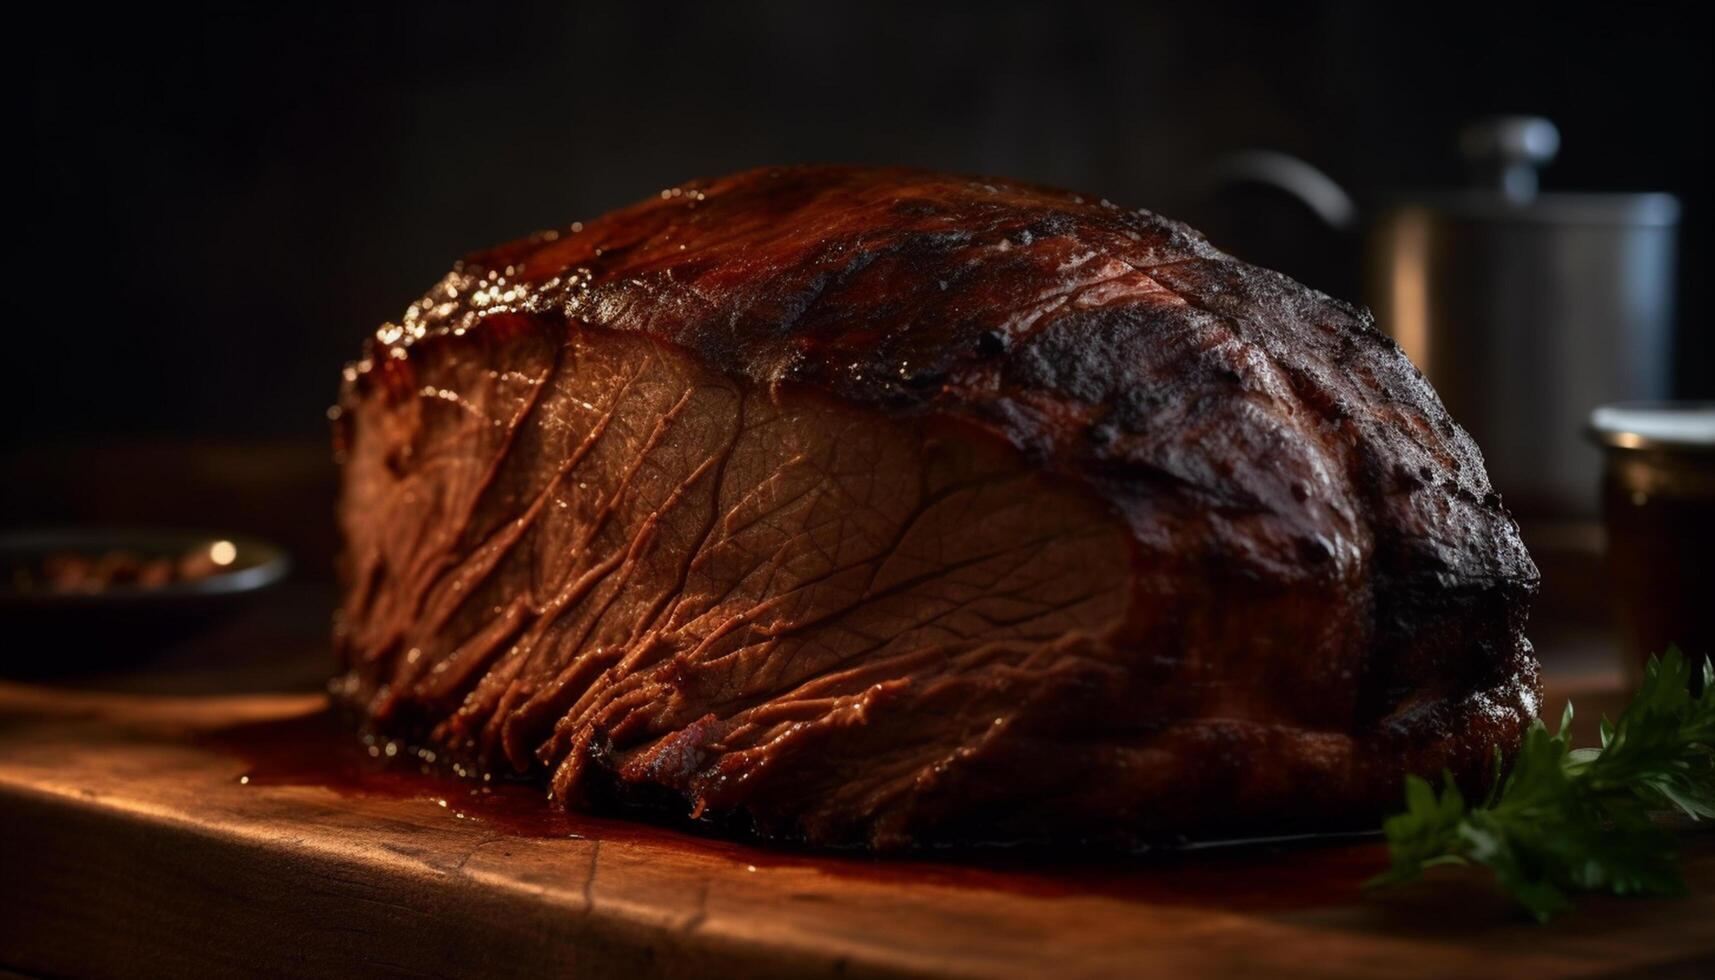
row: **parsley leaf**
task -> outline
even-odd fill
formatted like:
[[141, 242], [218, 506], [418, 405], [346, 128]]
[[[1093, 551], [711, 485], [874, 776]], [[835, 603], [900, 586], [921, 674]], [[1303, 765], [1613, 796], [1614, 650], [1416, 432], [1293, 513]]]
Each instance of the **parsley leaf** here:
[[1694, 820], [1715, 819], [1715, 683], [1715, 664], [1706, 658], [1701, 667], [1702, 695], [1692, 695], [1692, 664], [1672, 646], [1661, 658], [1651, 658], [1637, 694], [1616, 721], [1602, 720], [1600, 747], [1572, 750], [1570, 743], [1571, 704], [1567, 705], [1555, 735], [1538, 718], [1527, 731], [1511, 768], [1481, 803], [1468, 803], [1448, 773], [1439, 792], [1426, 780], [1412, 775], [1405, 782], [1406, 810], [1384, 821], [1392, 867], [1369, 883], [1373, 887], [1399, 885], [1416, 879], [1427, 868], [1448, 863], [1488, 867], [1501, 887], [1541, 921], [1569, 907], [1572, 891], [1604, 891], [1619, 895], [1676, 895], [1685, 892], [1674, 836], [1653, 821], [1653, 811], [1677, 811]]

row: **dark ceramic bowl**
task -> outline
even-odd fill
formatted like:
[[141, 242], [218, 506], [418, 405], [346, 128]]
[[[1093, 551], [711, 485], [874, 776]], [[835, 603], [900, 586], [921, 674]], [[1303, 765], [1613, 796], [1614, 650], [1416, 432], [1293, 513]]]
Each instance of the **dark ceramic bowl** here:
[[[88, 528], [0, 532], [0, 636], [0, 671], [13, 676], [42, 677], [109, 669], [140, 661], [220, 622], [249, 603], [254, 596], [279, 582], [289, 570], [289, 559], [279, 547], [245, 536], [190, 531]], [[47, 570], [53, 563], [94, 565], [107, 555], [196, 570], [157, 584], [140, 584], [133, 575], [98, 588], [56, 586]]]

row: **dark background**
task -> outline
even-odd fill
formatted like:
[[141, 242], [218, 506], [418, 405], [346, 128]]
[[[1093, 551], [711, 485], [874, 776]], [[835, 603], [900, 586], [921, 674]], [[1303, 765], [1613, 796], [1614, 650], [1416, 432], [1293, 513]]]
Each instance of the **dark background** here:
[[[1544, 177], [1547, 189], [1670, 190], [1684, 200], [1679, 394], [1709, 395], [1715, 387], [1708, 312], [1711, 16], [1708, 3], [1485, 5], [1344, 3], [987, 3], [561, 4], [521, 7], [470, 4], [210, 5], [175, 11], [60, 5], [13, 35], [13, 156], [26, 170], [15, 203], [9, 295], [22, 305], [8, 327], [7, 440], [20, 446], [111, 444], [115, 439], [320, 437], [341, 365], [379, 321], [394, 317], [464, 252], [624, 204], [687, 178], [777, 161], [895, 162], [1016, 176], [1078, 189], [1198, 221], [1208, 167], [1224, 152], [1257, 146], [1283, 149], [1319, 164], [1363, 199], [1400, 187], [1447, 186], [1464, 180], [1454, 134], [1469, 117], [1494, 112], [1541, 112], [1561, 125], [1564, 150]], [[1305, 223], [1301, 276], [1336, 291], [1351, 245]]]

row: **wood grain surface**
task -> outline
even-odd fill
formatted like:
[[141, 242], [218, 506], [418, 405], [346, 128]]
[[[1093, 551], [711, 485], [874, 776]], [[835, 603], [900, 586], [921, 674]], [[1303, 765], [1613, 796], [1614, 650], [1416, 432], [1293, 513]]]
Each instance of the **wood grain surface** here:
[[1680, 901], [1593, 899], [1546, 927], [1524, 920], [1477, 875], [1450, 871], [1422, 887], [1373, 896], [1358, 887], [1385, 859], [1373, 840], [1194, 851], [1151, 860], [990, 858], [904, 861], [782, 852], [616, 820], [544, 817], [531, 789], [484, 793], [483, 783], [328, 763], [321, 700], [312, 694], [175, 697], [82, 693], [0, 683], [0, 967], [47, 975], [246, 975], [939, 976], [1469, 976], [1708, 975], [1715, 966], [1715, 840], [1705, 833], [1686, 836], [1694, 896]]

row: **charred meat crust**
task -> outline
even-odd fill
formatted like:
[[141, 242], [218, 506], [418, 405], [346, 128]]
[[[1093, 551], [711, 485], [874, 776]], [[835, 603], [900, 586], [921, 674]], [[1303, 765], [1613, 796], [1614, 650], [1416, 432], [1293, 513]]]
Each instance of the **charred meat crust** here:
[[1509, 751], [1537, 706], [1536, 667], [1522, 628], [1537, 574], [1472, 445], [1422, 378], [1364, 312], [1222, 254], [1189, 229], [1149, 213], [1015, 183], [892, 169], [799, 166], [689, 183], [631, 208], [470, 257], [374, 340], [348, 372], [339, 408], [345, 596], [336, 633], [345, 671], [335, 688], [371, 724], [487, 766], [546, 776], [560, 801], [665, 800], [699, 817], [740, 818], [763, 835], [887, 847], [999, 839], [1112, 840], [1344, 826], [1393, 801], [1402, 772], [1447, 769], [1479, 782], [1495, 745]]

